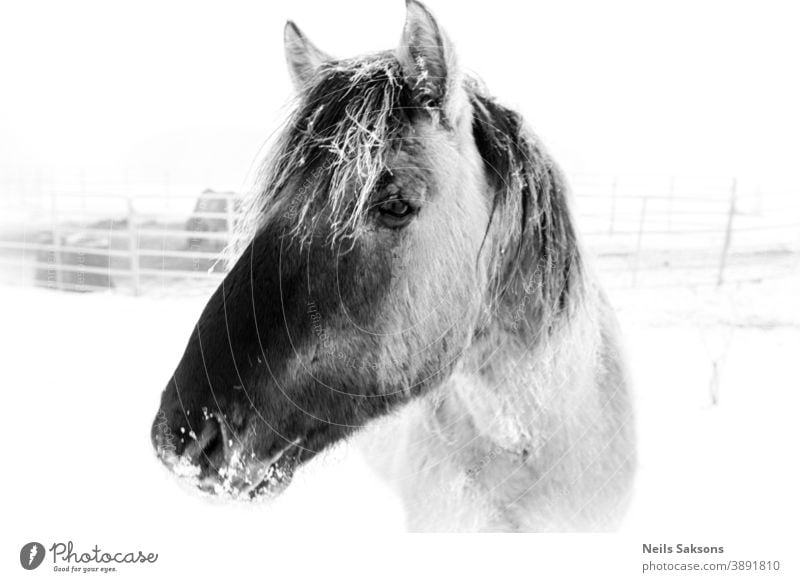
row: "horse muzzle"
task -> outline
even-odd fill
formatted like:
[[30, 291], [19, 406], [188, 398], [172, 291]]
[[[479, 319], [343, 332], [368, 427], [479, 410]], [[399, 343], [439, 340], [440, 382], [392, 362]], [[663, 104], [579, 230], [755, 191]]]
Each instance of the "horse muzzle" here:
[[172, 473], [206, 493], [231, 499], [249, 500], [264, 497], [273, 497], [287, 487], [302, 453], [301, 439], [275, 443], [266, 455], [261, 454], [257, 445], [258, 419], [251, 419], [243, 429], [238, 429], [228, 416], [220, 412], [210, 412], [203, 408], [200, 431], [196, 432], [187, 421], [187, 426], [179, 426], [176, 433], [163, 410], [159, 410], [151, 430], [151, 439], [158, 457]]

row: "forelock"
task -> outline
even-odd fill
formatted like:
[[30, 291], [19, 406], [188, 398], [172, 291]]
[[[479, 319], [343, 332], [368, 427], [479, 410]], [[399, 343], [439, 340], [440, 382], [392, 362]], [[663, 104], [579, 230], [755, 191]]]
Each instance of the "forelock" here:
[[285, 197], [299, 196], [288, 187], [293, 180], [302, 185], [301, 199], [290, 200], [295, 218], [291, 235], [305, 237], [315, 230], [315, 222], [323, 216], [330, 221], [332, 241], [355, 234], [367, 210], [371, 194], [386, 171], [388, 155], [410, 126], [415, 115], [411, 92], [404, 81], [401, 66], [392, 52], [385, 52], [352, 59], [333, 61], [322, 66], [308, 90], [300, 98], [262, 171], [261, 185], [248, 211], [244, 226], [252, 237], [267, 209]]

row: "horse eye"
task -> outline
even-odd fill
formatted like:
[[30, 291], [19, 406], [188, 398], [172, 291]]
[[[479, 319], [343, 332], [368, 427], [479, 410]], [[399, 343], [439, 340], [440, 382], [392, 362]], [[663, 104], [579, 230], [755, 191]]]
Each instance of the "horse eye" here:
[[394, 198], [386, 201], [380, 204], [379, 209], [381, 213], [388, 214], [397, 217], [403, 217], [410, 213], [412, 209], [408, 203], [401, 199]]
[[394, 196], [385, 200], [377, 205], [377, 209], [383, 222], [388, 226], [393, 227], [403, 226], [408, 223], [415, 213], [415, 208], [409, 203], [398, 196]]

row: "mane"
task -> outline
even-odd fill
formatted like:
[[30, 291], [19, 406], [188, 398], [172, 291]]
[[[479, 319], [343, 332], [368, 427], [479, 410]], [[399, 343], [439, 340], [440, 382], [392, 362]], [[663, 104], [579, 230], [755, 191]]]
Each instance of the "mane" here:
[[568, 313], [577, 302], [583, 287], [583, 261], [569, 206], [569, 190], [563, 174], [519, 113], [504, 106], [486, 93], [485, 89], [475, 81], [469, 81], [469, 95], [473, 110], [473, 135], [494, 191], [490, 223], [498, 223], [500, 256], [496, 260], [493, 298], [496, 303], [534, 310], [533, 317], [522, 320], [534, 322], [538, 329], [549, 329], [561, 314]]
[[[321, 217], [330, 218], [330, 243], [356, 235], [368, 209], [370, 196], [386, 174], [388, 154], [420, 115], [443, 121], [429, 106], [416, 105], [412, 88], [406, 84], [401, 65], [394, 54], [389, 51], [352, 59], [328, 62], [321, 67], [307, 91], [301, 97], [262, 168], [255, 196], [248, 201], [232, 251], [236, 254], [253, 239], [272, 209], [278, 208], [292, 219], [285, 235], [307, 241], [315, 231]], [[561, 172], [526, 125], [521, 115], [497, 102], [478, 81], [466, 77], [464, 87], [473, 111], [473, 136], [493, 191], [489, 232], [494, 225], [500, 242], [493, 280], [494, 303], [534, 308], [539, 330], [543, 321], [551, 322], [574, 303], [581, 279], [582, 262], [567, 199], [567, 186]], [[295, 188], [286, 188], [295, 179]]]

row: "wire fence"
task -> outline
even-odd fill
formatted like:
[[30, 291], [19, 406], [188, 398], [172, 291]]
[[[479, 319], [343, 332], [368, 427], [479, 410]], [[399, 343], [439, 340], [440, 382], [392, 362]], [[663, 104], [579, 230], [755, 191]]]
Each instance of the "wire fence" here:
[[[242, 196], [231, 191], [189, 190], [179, 194], [154, 187], [144, 188], [53, 189], [37, 196], [0, 197], [3, 211], [0, 227], [0, 272], [4, 282], [73, 291], [115, 290], [135, 294], [171, 289], [202, 291], [215, 287], [226, 273], [221, 253], [232, 237]], [[678, 177], [644, 178], [625, 176], [579, 176], [572, 182], [579, 230], [601, 276], [609, 286], [631, 287], [717, 285], [777, 278], [797, 273], [800, 255], [800, 202], [794, 192], [777, 192], [743, 187], [734, 179], [704, 181]]]

